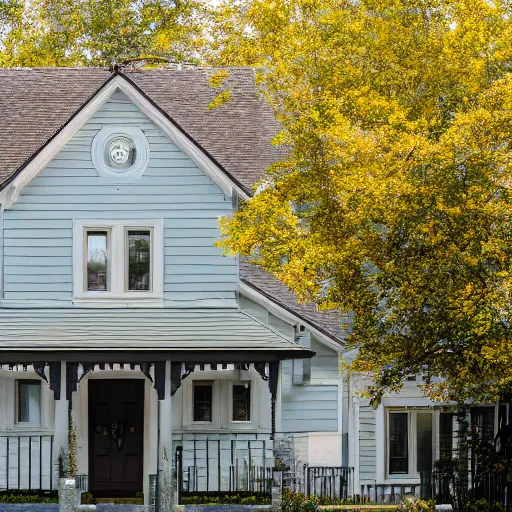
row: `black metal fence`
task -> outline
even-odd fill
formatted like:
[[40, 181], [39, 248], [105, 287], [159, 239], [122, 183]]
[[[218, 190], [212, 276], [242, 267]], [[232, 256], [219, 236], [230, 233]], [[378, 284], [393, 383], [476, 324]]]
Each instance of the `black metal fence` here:
[[272, 446], [264, 440], [208, 440], [191, 440], [187, 442], [185, 447], [178, 446], [176, 452], [176, 463], [177, 485], [180, 498], [201, 495], [213, 495], [231, 493], [261, 495], [271, 495], [272, 464], [270, 460], [272, 453]]
[[324, 498], [332, 498], [347, 499], [353, 495], [354, 487], [354, 473], [353, 468], [349, 467], [315, 466], [310, 466], [306, 464], [304, 467], [304, 486], [305, 494], [309, 496], [313, 495]]
[[55, 467], [53, 456], [53, 446], [54, 438], [50, 435], [31, 436], [21, 435], [0, 436], [0, 490], [20, 489], [33, 490], [54, 490], [54, 475]]
[[500, 503], [507, 512], [512, 511], [512, 487], [507, 480], [506, 475], [500, 474], [477, 474], [469, 472], [464, 479], [456, 476], [455, 478], [440, 477], [436, 478], [432, 472], [420, 472], [421, 486], [421, 491], [420, 495], [422, 499], [434, 499], [441, 503], [452, 503], [459, 506], [463, 506], [468, 502], [473, 502], [483, 499], [489, 503]]
[[415, 485], [403, 485], [381, 484], [371, 484], [369, 485], [362, 485], [361, 488], [360, 494], [355, 494], [353, 497], [354, 502], [358, 504], [398, 504], [402, 502], [404, 498], [411, 496], [418, 496], [419, 486]]

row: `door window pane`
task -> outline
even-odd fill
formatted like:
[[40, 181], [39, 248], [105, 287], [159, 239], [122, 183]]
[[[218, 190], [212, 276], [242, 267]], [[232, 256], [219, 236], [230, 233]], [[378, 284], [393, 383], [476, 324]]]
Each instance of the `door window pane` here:
[[193, 392], [194, 409], [193, 413], [194, 421], [207, 422], [212, 422], [212, 392], [213, 388], [211, 384], [195, 383]]
[[250, 387], [250, 382], [242, 385], [233, 385], [233, 421], [250, 421], [250, 396], [251, 392]]
[[408, 413], [389, 413], [389, 474], [404, 473], [408, 473]]
[[433, 442], [432, 433], [432, 413], [423, 413], [417, 412], [417, 472], [426, 471], [431, 471], [433, 462], [433, 451], [432, 446]]
[[92, 231], [87, 233], [87, 290], [92, 291], [106, 291], [108, 287], [107, 265], [108, 261], [108, 232], [104, 231]]
[[135, 291], [149, 291], [151, 282], [151, 232], [148, 230], [130, 230], [128, 233], [128, 289]]
[[28, 422], [34, 424], [40, 424], [40, 381], [18, 381], [18, 422]]

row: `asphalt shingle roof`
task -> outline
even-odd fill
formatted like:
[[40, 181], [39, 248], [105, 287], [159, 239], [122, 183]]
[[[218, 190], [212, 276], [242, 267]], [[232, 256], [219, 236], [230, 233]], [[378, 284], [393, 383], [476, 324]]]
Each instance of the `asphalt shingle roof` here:
[[[220, 90], [231, 88], [231, 96], [228, 102], [211, 110], [208, 106], [220, 91], [208, 85], [209, 78], [219, 70], [198, 68], [181, 70], [162, 69], [127, 72], [125, 76], [170, 117], [229, 173], [248, 190], [263, 177], [269, 166], [284, 154], [282, 149], [272, 146], [271, 141], [280, 129], [270, 106], [255, 89], [254, 71], [250, 68], [228, 68], [228, 77]], [[0, 68], [0, 184], [4, 183], [38, 151], [97, 91], [113, 74], [105, 68]], [[288, 288], [260, 267], [242, 261], [240, 276], [247, 283], [305, 319], [330, 336], [341, 342], [340, 317], [339, 312], [318, 312], [313, 304], [301, 305]]]
[[342, 344], [344, 335], [341, 326], [341, 316], [340, 312], [336, 310], [326, 311], [317, 311], [315, 304], [312, 303], [304, 304], [299, 303], [295, 294], [285, 285], [261, 267], [248, 262], [244, 258], [240, 258], [240, 269], [239, 274], [241, 280], [270, 298], [276, 303], [301, 317], [306, 321], [317, 327], [322, 332]]
[[[264, 176], [266, 169], [280, 156], [280, 149], [271, 145], [272, 138], [278, 133], [279, 126], [269, 105], [256, 90], [254, 72], [251, 68], [229, 68], [227, 78], [220, 89], [215, 89], [208, 85], [209, 78], [219, 70], [198, 68], [181, 70], [162, 69], [128, 72], [124, 75], [137, 86], [220, 164], [231, 175], [248, 189]], [[57, 132], [84, 103], [111, 77], [112, 73], [104, 68], [5, 68], [0, 70], [0, 182], [5, 181], [53, 135]], [[207, 109], [219, 91], [231, 88], [230, 102], [215, 108]]]

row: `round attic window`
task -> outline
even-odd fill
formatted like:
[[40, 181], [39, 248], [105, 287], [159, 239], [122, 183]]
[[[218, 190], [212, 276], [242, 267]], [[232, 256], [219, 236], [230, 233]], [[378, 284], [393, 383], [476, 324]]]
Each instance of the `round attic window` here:
[[132, 139], [125, 136], [118, 136], [114, 135], [107, 143], [105, 146], [105, 162], [110, 168], [124, 170], [128, 169], [136, 162], [136, 148]]
[[93, 163], [99, 174], [104, 177], [141, 176], [149, 162], [149, 144], [143, 132], [139, 128], [123, 127], [103, 127], [94, 138], [92, 148], [92, 157]]

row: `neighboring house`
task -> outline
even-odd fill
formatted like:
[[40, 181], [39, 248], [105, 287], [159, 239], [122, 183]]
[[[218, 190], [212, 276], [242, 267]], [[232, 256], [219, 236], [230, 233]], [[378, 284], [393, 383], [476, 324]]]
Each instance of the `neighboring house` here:
[[212, 110], [207, 107], [220, 91], [207, 85], [214, 69], [158, 70], [121, 73], [98, 68], [0, 69], [0, 454], [0, 489], [57, 489], [59, 474], [69, 472], [76, 463], [81, 487], [108, 498], [144, 493], [147, 504], [151, 474], [170, 475], [171, 464], [179, 467], [179, 487], [190, 492], [245, 489], [259, 491], [277, 458], [290, 466], [290, 478], [303, 479], [305, 465], [342, 466], [343, 425], [342, 408], [343, 384], [339, 366], [343, 335], [338, 312], [316, 312], [314, 306], [301, 306], [285, 287], [259, 268], [225, 255], [214, 244], [219, 238], [218, 218], [232, 213], [239, 199], [251, 196], [251, 188], [281, 154], [270, 142], [279, 129], [269, 105], [257, 94], [252, 69], [232, 68], [222, 88], [231, 88], [231, 101]]

